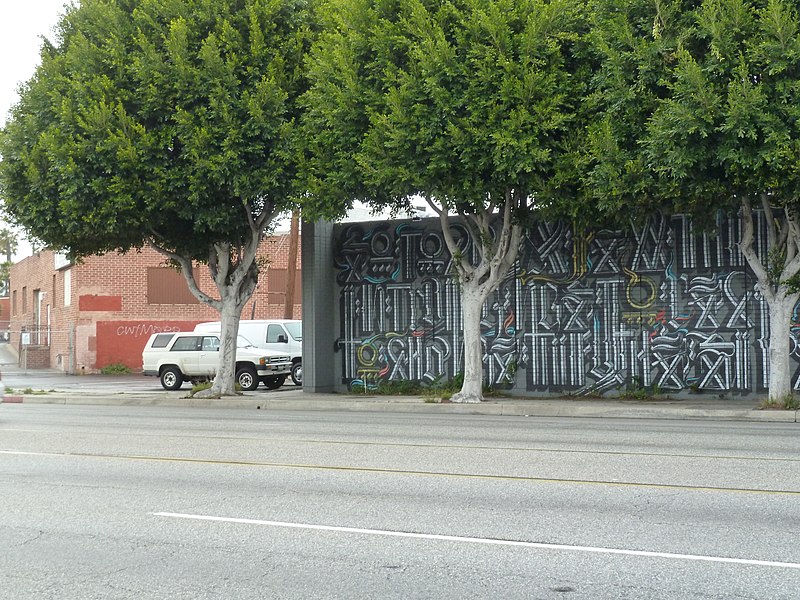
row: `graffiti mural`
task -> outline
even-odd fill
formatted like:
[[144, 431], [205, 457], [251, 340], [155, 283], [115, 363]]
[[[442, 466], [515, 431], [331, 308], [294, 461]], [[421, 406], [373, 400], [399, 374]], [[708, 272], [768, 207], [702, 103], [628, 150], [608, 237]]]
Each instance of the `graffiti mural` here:
[[[680, 215], [669, 218], [656, 215], [648, 223], [625, 230], [579, 230], [565, 223], [540, 223], [526, 231], [517, 263], [483, 309], [481, 326], [486, 383], [531, 392], [555, 392], [585, 395], [611, 392], [633, 386], [649, 386], [671, 391], [707, 390], [744, 393], [766, 389], [769, 326], [765, 304], [755, 289], [755, 279], [737, 248], [741, 225], [737, 217], [719, 217], [714, 233], [696, 230], [690, 218]], [[459, 289], [437, 219], [420, 221], [348, 224], [335, 228], [340, 334], [337, 344], [343, 384], [373, 384], [385, 379], [430, 382], [454, 376], [460, 369], [463, 347]], [[474, 251], [464, 230], [454, 229], [462, 253], [473, 257]], [[800, 331], [800, 309], [793, 332]], [[757, 233], [764, 231], [759, 212]], [[796, 337], [793, 355], [800, 354]], [[763, 237], [755, 245], [763, 251]]]

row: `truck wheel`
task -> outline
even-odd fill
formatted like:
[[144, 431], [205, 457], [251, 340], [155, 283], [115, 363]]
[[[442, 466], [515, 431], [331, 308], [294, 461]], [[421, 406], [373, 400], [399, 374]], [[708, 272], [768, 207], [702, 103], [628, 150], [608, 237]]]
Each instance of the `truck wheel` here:
[[163, 388], [167, 390], [177, 390], [183, 385], [183, 379], [181, 371], [176, 367], [167, 367], [162, 372], [160, 376], [160, 381]]
[[259, 381], [255, 369], [251, 366], [246, 366], [238, 369], [236, 373], [236, 381], [243, 391], [253, 391], [258, 387]]
[[286, 375], [275, 376], [265, 377], [263, 381], [265, 386], [269, 389], [277, 389], [281, 387], [284, 383], [286, 379]]
[[291, 377], [294, 384], [299, 386], [302, 385], [302, 362], [298, 361], [299, 362], [294, 363], [291, 370]]

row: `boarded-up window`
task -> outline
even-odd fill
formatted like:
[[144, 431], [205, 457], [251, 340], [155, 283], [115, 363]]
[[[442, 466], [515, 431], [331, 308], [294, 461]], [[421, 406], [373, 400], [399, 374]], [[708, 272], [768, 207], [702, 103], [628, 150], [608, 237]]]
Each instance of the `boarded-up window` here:
[[[268, 302], [271, 304], [283, 304], [285, 301], [287, 282], [287, 269], [269, 268], [267, 275]], [[302, 300], [302, 288], [301, 284], [302, 274], [299, 268], [295, 274], [294, 299], [294, 303], [300, 304]]]
[[148, 267], [147, 276], [147, 298], [148, 304], [195, 304], [199, 302], [189, 289], [184, 276], [174, 269], [166, 267]]

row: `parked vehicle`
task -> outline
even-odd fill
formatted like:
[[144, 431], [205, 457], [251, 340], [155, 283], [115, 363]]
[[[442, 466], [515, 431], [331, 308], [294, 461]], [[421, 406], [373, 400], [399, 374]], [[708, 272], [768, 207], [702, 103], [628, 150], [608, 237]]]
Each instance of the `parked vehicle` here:
[[[184, 381], [195, 383], [211, 379], [215, 376], [218, 365], [220, 340], [218, 335], [212, 333], [192, 332], [173, 332], [152, 334], [143, 351], [142, 357], [144, 374], [159, 377], [162, 386], [168, 390], [175, 390], [180, 388]], [[289, 355], [273, 352], [253, 346], [244, 336], [240, 336], [237, 341], [235, 372], [236, 381], [243, 390], [251, 391], [256, 389], [261, 381], [268, 389], [277, 389], [283, 384], [293, 368]]]
[[[288, 353], [292, 361], [291, 379], [297, 385], [302, 385], [302, 321], [298, 320], [239, 320], [239, 334], [251, 341], [255, 346], [274, 352]], [[219, 334], [221, 326], [219, 321], [199, 323], [195, 328], [195, 332], [209, 332]]]

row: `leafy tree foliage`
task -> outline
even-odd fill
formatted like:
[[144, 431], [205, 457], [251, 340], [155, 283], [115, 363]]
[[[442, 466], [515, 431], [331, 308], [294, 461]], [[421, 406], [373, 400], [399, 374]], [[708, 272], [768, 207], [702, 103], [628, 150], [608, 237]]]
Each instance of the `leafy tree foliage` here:
[[[25, 87], [0, 140], [0, 181], [6, 208], [17, 223], [50, 247], [67, 248], [75, 258], [115, 250], [123, 252], [150, 244], [179, 266], [195, 296], [220, 311], [223, 321], [221, 371], [211, 393], [233, 393], [233, 360], [239, 313], [255, 288], [257, 277], [255, 256], [258, 244], [275, 216], [293, 206], [296, 190], [298, 96], [304, 88], [302, 62], [311, 37], [306, 0], [82, 0], [81, 5], [68, 11], [58, 27], [58, 41], [42, 48], [42, 64]], [[212, 298], [196, 287], [191, 261], [208, 263], [220, 297]]]
[[[602, 0], [596, 6], [598, 24], [593, 37], [604, 67], [597, 79], [596, 104], [601, 116], [591, 135], [592, 167], [586, 179], [601, 209], [640, 217], [655, 208], [692, 214], [699, 220], [713, 219], [718, 211], [740, 207], [743, 226], [740, 248], [757, 277], [759, 289], [770, 309], [770, 398], [779, 402], [791, 393], [788, 344], [791, 312], [798, 299], [800, 263], [800, 169], [800, 38], [796, 3], [780, 0], [707, 0], [700, 2], [630, 0], [624, 3]], [[753, 247], [754, 232], [753, 203], [763, 208], [768, 255], [760, 256]]]
[[[445, 3], [434, 0], [331, 0], [322, 13], [323, 30], [309, 71], [311, 89], [306, 97], [311, 203], [361, 200], [373, 206], [403, 207], [414, 197], [423, 197], [441, 219], [444, 234], [462, 290], [465, 341], [464, 387], [452, 400], [472, 402], [482, 400], [482, 353], [479, 324], [482, 306], [516, 259], [523, 226], [535, 209], [541, 211], [558, 201], [575, 180], [566, 157], [576, 151], [579, 108], [586, 82], [584, 62], [579, 59], [584, 12], [581, 2], [570, 0], [455, 0]], [[454, 217], [468, 233], [463, 240], [452, 226]], [[476, 261], [466, 249], [475, 249]]]

